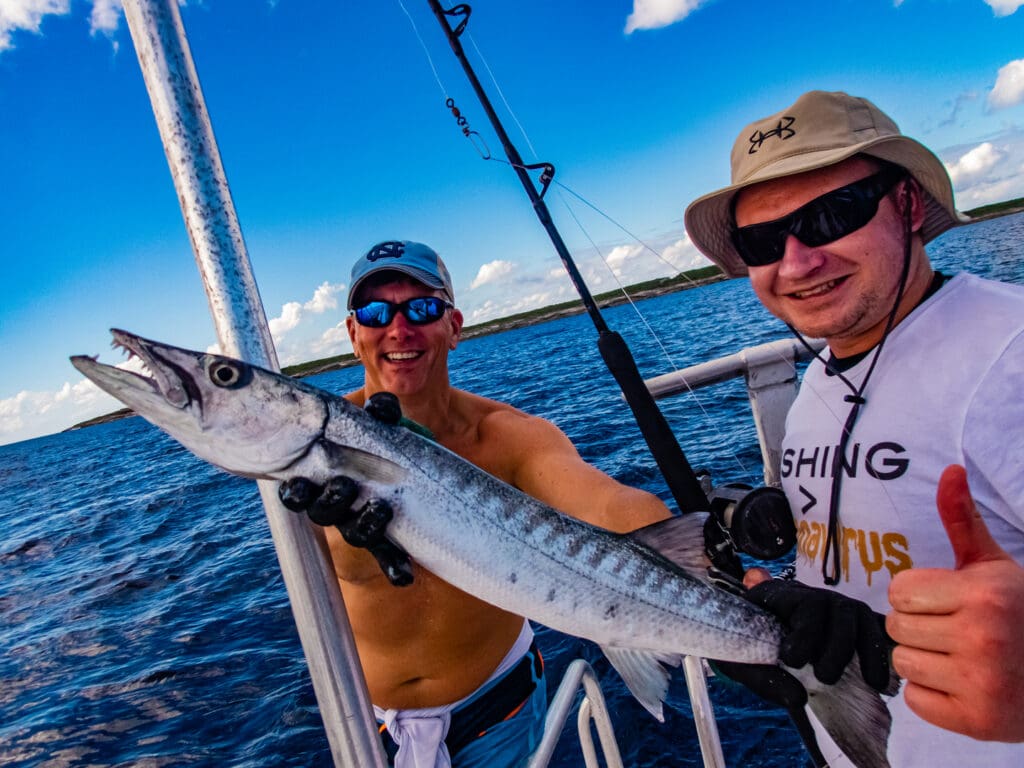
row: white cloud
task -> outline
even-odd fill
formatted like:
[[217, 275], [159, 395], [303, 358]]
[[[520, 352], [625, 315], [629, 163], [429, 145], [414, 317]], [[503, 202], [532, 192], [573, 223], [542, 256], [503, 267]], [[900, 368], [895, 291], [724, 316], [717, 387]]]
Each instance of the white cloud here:
[[[52, 15], [66, 15], [70, 12], [71, 0], [0, 0], [0, 52], [14, 47], [12, 36], [14, 32], [23, 31], [39, 34], [43, 18]], [[89, 16], [90, 33], [94, 34], [101, 33], [109, 36], [116, 52], [118, 45], [113, 39], [113, 35], [118, 29], [123, 11], [122, 0], [92, 0]], [[185, 0], [179, 0], [179, 5], [185, 5]]]
[[351, 343], [345, 323], [340, 323], [323, 332], [319, 338], [311, 344], [311, 350], [316, 358], [345, 354], [352, 351]]
[[1024, 59], [1018, 59], [1007, 64], [1000, 68], [995, 84], [988, 96], [989, 106], [994, 109], [999, 109], [1013, 106], [1024, 102]]
[[1024, 0], [985, 0], [986, 4], [992, 8], [995, 16], [999, 17], [1011, 15], [1024, 4]]
[[990, 142], [984, 142], [963, 155], [955, 162], [946, 166], [952, 180], [954, 187], [965, 187], [984, 178], [1002, 160], [1004, 155]]
[[346, 286], [345, 284], [332, 284], [325, 280], [315, 291], [312, 299], [307, 302], [302, 306], [304, 310], [317, 314], [321, 314], [328, 310], [337, 309], [338, 305], [336, 296], [344, 290]]
[[1024, 177], [1024, 166], [1021, 166], [1014, 175], [992, 180], [985, 179], [964, 189], [958, 189], [956, 193], [957, 206], [962, 210], [969, 210], [973, 208], [1024, 196], [1024, 185], [1022, 181]]
[[94, 0], [90, 20], [91, 31], [105, 33], [109, 35], [117, 30], [122, 12], [122, 0]]
[[629, 34], [637, 30], [661, 28], [685, 19], [688, 15], [704, 4], [705, 0], [634, 0], [633, 12], [627, 18], [624, 33]]
[[501, 301], [487, 300], [467, 313], [467, 325], [474, 325], [494, 319], [508, 316], [528, 311], [556, 303], [565, 299], [557, 298], [553, 291], [542, 290], [527, 295], [509, 296]]
[[516, 265], [511, 262], [502, 260], [497, 260], [484, 264], [480, 267], [476, 276], [470, 286], [470, 291], [486, 284], [494, 282], [501, 278], [510, 274]]
[[686, 233], [683, 237], [671, 243], [662, 250], [662, 258], [679, 271], [684, 271], [707, 266], [711, 263], [694, 245]]
[[[100, 390], [90, 380], [82, 379], [75, 384], [66, 381], [61, 388], [54, 392], [24, 391], [0, 401], [0, 443], [16, 442], [56, 432], [73, 424], [124, 407], [121, 403]], [[117, 367], [130, 367], [125, 364]]]
[[1024, 196], [1024, 130], [1008, 130], [968, 150], [962, 149], [945, 153], [945, 165], [954, 184], [957, 207], [964, 210]]
[[604, 261], [617, 277], [621, 277], [623, 273], [623, 266], [628, 259], [635, 256], [643, 250], [643, 246], [634, 244], [635, 245], [620, 245], [613, 248]]
[[269, 326], [272, 336], [276, 342], [289, 332], [298, 326], [301, 321], [303, 313], [303, 305], [298, 302], [292, 301], [283, 305], [279, 316], [269, 320]]
[[66, 15], [70, 9], [70, 0], [0, 0], [0, 51], [13, 48], [12, 33], [16, 31], [27, 31], [38, 34], [43, 17], [47, 15]]
[[710, 262], [700, 253], [685, 234], [682, 238], [669, 241], [654, 248], [640, 243], [626, 244], [615, 246], [605, 258], [605, 267], [601, 269], [594, 268], [593, 272], [595, 284], [600, 284], [602, 277], [607, 278], [609, 268], [619, 284], [627, 285], [663, 277], [674, 276], [680, 272], [699, 267], [707, 266]]
[[333, 284], [325, 281], [315, 290], [311, 299], [303, 303], [292, 301], [284, 304], [278, 317], [270, 319], [268, 323], [274, 341], [277, 345], [285, 335], [296, 328], [304, 321], [306, 313], [319, 315], [329, 310], [338, 309], [337, 295], [345, 289], [345, 284]]

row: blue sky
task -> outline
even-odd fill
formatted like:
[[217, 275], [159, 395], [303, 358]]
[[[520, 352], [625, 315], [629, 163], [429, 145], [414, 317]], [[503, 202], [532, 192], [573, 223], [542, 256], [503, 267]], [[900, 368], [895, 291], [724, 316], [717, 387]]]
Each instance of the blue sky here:
[[[554, 162], [558, 180], [661, 252], [660, 260], [566, 192], [549, 192], [548, 205], [594, 292], [704, 263], [683, 232], [682, 211], [693, 198], [728, 183], [728, 150], [743, 124], [788, 105], [807, 88], [840, 89], [870, 98], [948, 163], [961, 209], [1024, 195], [1024, 13], [1021, 0], [793, 0], [783, 3], [709, 0], [477, 0], [464, 43], [523, 157]], [[453, 274], [459, 304], [471, 324], [576, 296], [511, 169], [499, 162], [485, 162], [459, 131], [443, 100], [449, 94], [497, 157], [502, 152], [425, 0], [206, 0], [180, 7], [250, 256], [283, 364], [346, 352], [344, 293], [352, 260], [380, 239], [414, 239], [429, 243], [444, 256]], [[118, 327], [182, 346], [204, 349], [215, 343], [214, 331], [131, 40], [117, 0], [0, 0], [0, 351], [0, 444], [46, 434], [119, 406], [82, 379], [66, 360], [70, 354], [97, 354], [114, 363], [107, 328]]]

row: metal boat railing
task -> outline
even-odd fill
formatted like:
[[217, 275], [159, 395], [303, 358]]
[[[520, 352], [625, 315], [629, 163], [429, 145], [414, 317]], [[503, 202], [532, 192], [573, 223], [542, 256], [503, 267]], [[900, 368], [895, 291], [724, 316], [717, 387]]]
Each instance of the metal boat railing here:
[[[764, 463], [764, 478], [766, 485], [778, 487], [780, 483], [781, 444], [785, 426], [785, 417], [796, 395], [798, 380], [796, 362], [809, 359], [812, 354], [795, 339], [783, 339], [740, 350], [740, 352], [645, 380], [648, 389], [656, 399], [694, 390], [740, 376], [744, 377]], [[823, 340], [813, 339], [808, 342], [816, 351], [826, 346]]]
[[[206, 293], [221, 349], [227, 354], [273, 370], [280, 369], [179, 12], [177, 0], [123, 0], [125, 14]], [[350, 768], [383, 768], [386, 764], [363, 675], [337, 580], [320, 540], [321, 534], [304, 517], [289, 513], [277, 499], [275, 482], [259, 481], [259, 488], [335, 765]], [[744, 375], [765, 463], [765, 483], [778, 485], [779, 453], [785, 414], [796, 393], [795, 361], [809, 356], [796, 342], [786, 340], [751, 348], [730, 356], [645, 381], [656, 399]], [[606, 703], [593, 670], [584, 660], [576, 660], [569, 666], [550, 705], [544, 738], [530, 761], [530, 768], [547, 766], [581, 686], [585, 692], [577, 714], [578, 735], [587, 767], [599, 766], [590, 724], [596, 728], [607, 768], [621, 768], [622, 762]], [[701, 659], [686, 657], [685, 662], [691, 701], [706, 768], [718, 768], [724, 764]]]
[[[220, 346], [224, 353], [278, 371], [276, 355], [179, 12], [177, 0], [123, 0], [125, 14], [208, 299]], [[382, 768], [386, 765], [372, 708], [336, 577], [320, 541], [321, 534], [305, 518], [287, 511], [277, 498], [275, 482], [257, 482], [335, 764], [355, 768]]]
[[622, 768], [622, 761], [609, 712], [598, 680], [591, 666], [584, 659], [576, 659], [567, 667], [559, 686], [548, 707], [543, 738], [528, 764], [528, 768], [544, 768], [549, 765], [565, 724], [575, 705], [577, 692], [582, 686], [584, 693], [577, 713], [577, 731], [586, 768], [599, 768], [598, 755], [594, 745], [591, 728], [593, 722], [599, 737], [607, 768]]

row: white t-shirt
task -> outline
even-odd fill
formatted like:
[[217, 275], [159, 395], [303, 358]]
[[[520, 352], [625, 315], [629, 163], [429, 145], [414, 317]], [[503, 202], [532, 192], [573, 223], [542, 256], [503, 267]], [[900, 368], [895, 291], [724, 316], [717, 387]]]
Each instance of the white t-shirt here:
[[[944, 467], [956, 463], [966, 466], [972, 494], [994, 538], [1020, 563], [1024, 564], [1024, 288], [959, 274], [918, 307], [889, 334], [863, 396], [865, 401], [847, 444], [839, 504], [839, 533], [842, 573], [836, 590], [865, 602], [880, 613], [889, 613], [887, 591], [893, 574], [911, 567], [953, 568], [954, 556], [935, 506], [937, 481]], [[843, 399], [851, 390], [836, 376], [827, 375], [820, 360], [811, 363], [788, 417], [782, 457], [782, 483], [793, 510], [798, 532], [797, 578], [808, 585], [823, 586], [822, 561], [827, 535], [833, 463], [842, 429], [852, 405]], [[930, 725], [906, 708], [901, 694], [889, 701], [893, 722], [888, 755], [893, 768], [951, 766], [1024, 766], [1024, 745], [981, 742]], [[842, 375], [859, 388], [874, 356], [874, 351]]]

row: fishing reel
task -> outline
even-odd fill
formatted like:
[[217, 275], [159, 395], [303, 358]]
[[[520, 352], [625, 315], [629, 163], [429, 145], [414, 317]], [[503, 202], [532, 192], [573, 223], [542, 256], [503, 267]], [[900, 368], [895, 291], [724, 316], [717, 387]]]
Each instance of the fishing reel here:
[[769, 487], [752, 488], [742, 484], [728, 484], [710, 488], [710, 475], [705, 473], [698, 476], [710, 502], [710, 513], [704, 527], [705, 550], [717, 570], [741, 578], [744, 570], [736, 552], [741, 552], [760, 560], [775, 560], [789, 553], [796, 544], [796, 531], [791, 510], [785, 495], [780, 489]]

